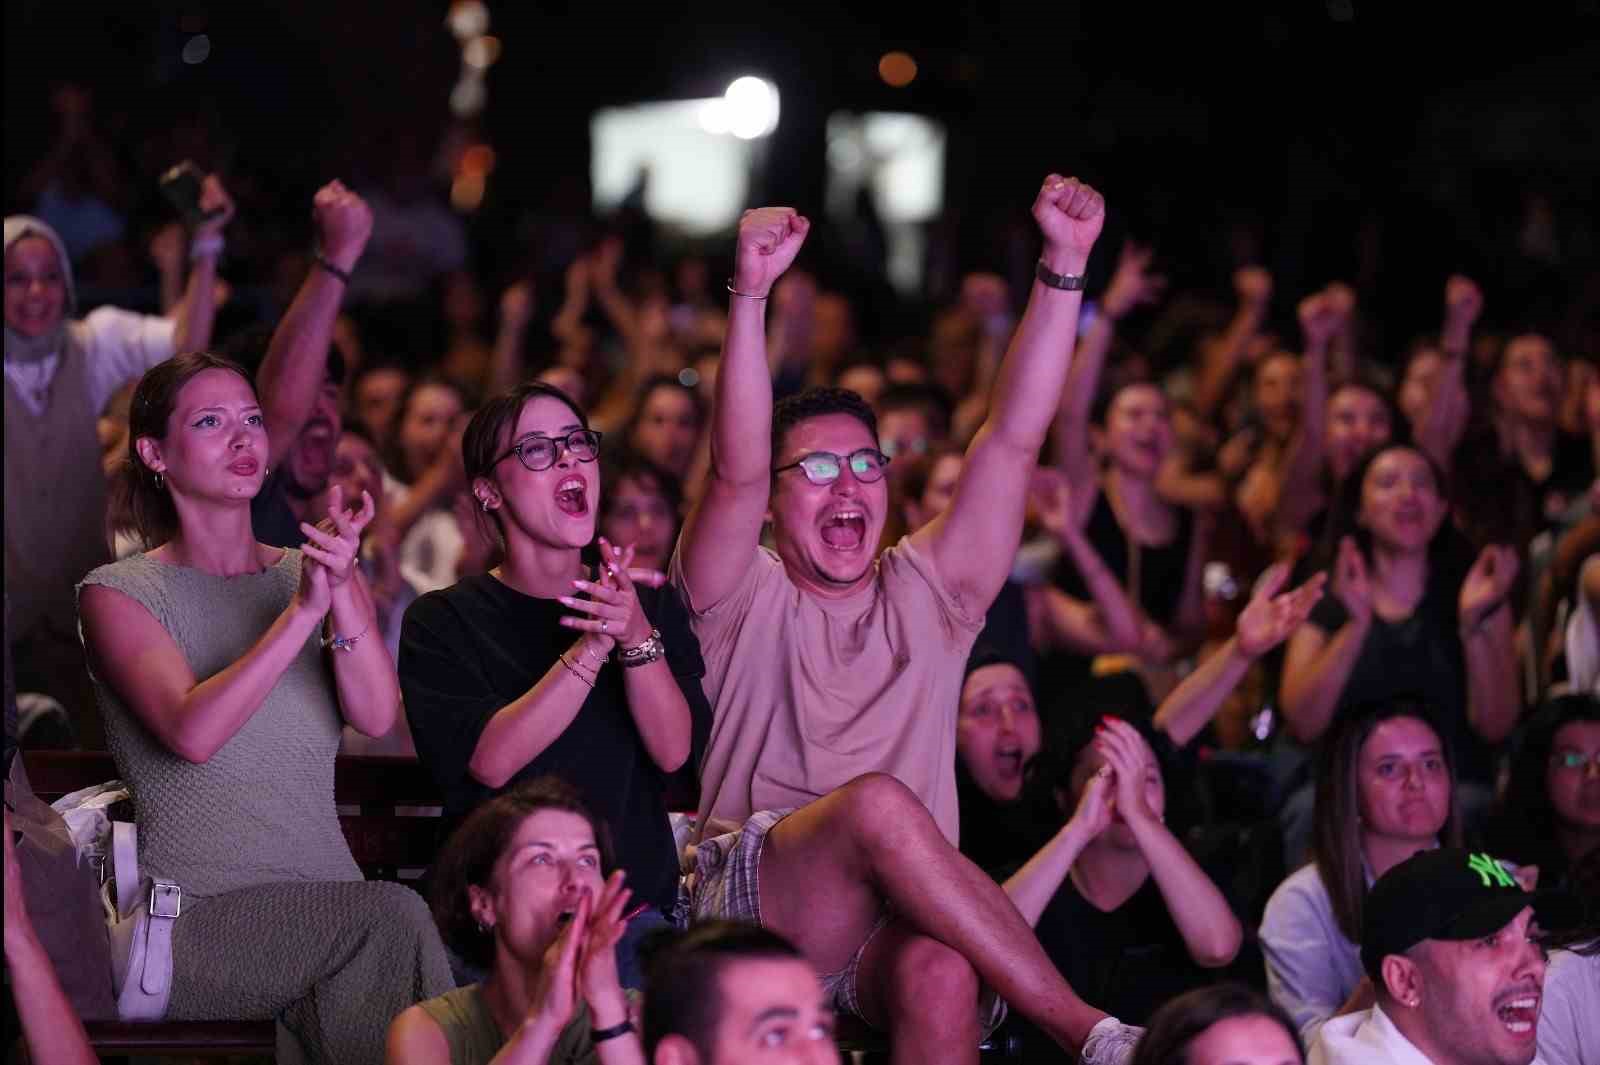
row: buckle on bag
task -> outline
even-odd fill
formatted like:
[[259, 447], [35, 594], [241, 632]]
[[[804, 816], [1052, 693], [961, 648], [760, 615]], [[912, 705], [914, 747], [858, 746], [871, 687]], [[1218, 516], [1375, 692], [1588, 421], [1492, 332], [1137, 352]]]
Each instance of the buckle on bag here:
[[175, 919], [181, 915], [181, 887], [175, 884], [154, 884], [151, 888], [148, 913], [153, 917]]

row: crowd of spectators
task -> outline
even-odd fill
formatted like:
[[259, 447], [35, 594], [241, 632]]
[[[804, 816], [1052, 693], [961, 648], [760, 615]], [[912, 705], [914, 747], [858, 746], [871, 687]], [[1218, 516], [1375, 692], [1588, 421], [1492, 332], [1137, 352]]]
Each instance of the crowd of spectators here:
[[[1104, 248], [1105, 200], [1078, 180], [1050, 175], [1032, 206], [1041, 255], [1030, 283], [976, 270], [903, 337], [863, 326], [868, 309], [803, 254], [813, 223], [788, 207], [746, 212], [730, 252], [671, 254], [640, 217], [582, 221], [558, 270], [491, 272], [417, 159], [367, 190], [330, 180], [307, 202], [313, 245], [278, 249], [237, 188], [262, 176], [207, 173], [190, 217], [138, 231], [127, 182], [81, 88], [58, 91], [59, 143], [33, 168], [4, 230], [7, 748], [108, 747], [135, 802], [141, 869], [182, 886], [168, 1018], [276, 1018], [282, 1060], [444, 1062], [831, 1060], [836, 1012], [887, 1032], [894, 1062], [968, 1061], [1001, 1024], [1027, 1060], [1353, 1062], [1593, 1062], [1600, 1035], [1595, 903], [1600, 862], [1600, 356], [1593, 329], [1552, 327], [1438, 262], [1434, 331], [1381, 351], [1360, 291], [1332, 276], [1314, 291], [1281, 293], [1260, 263], [1236, 263], [1225, 300], [1171, 289], [1150, 233]], [[363, 879], [339, 830], [331, 779], [340, 753], [420, 758], [438, 781], [449, 839], [418, 893]], [[6, 815], [6, 956], [24, 1033], [41, 1061], [68, 1061], [82, 1034], [29, 920]], [[1109, 280], [1084, 288], [1094, 248]]]

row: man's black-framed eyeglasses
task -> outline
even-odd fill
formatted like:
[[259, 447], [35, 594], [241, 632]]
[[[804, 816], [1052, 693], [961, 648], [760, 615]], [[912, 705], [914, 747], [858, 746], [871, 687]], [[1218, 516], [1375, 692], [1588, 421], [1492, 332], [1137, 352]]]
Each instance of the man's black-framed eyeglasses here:
[[523, 438], [494, 460], [493, 466], [514, 454], [522, 465], [531, 472], [539, 472], [551, 468], [557, 460], [559, 448], [564, 447], [571, 456], [581, 462], [594, 462], [598, 456], [602, 433], [596, 430], [578, 429], [561, 436], [530, 435]]
[[774, 474], [797, 468], [801, 469], [809, 482], [815, 485], [827, 485], [836, 481], [847, 463], [855, 479], [864, 483], [872, 483], [882, 479], [891, 460], [889, 456], [875, 448], [862, 448], [845, 457], [829, 452], [815, 452], [804, 455], [796, 462], [773, 469]]

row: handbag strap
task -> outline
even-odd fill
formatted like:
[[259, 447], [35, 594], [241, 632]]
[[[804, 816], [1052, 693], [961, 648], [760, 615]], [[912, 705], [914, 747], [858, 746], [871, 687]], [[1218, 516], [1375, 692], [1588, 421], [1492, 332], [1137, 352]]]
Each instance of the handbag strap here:
[[116, 889], [118, 915], [127, 916], [139, 902], [141, 881], [138, 865], [136, 825], [131, 822], [113, 822], [113, 867]]

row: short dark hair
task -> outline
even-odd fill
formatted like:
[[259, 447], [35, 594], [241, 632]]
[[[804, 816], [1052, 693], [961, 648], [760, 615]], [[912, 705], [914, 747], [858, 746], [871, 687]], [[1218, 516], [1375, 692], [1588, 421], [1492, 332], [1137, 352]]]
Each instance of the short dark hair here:
[[341, 418], [341, 435], [350, 435], [362, 440], [375, 450], [379, 448], [375, 437], [367, 424], [358, 418]]
[[928, 423], [930, 435], [937, 440], [949, 437], [953, 405], [947, 392], [937, 385], [929, 383], [911, 384], [889, 384], [880, 397], [877, 405], [879, 413], [885, 414], [893, 410], [910, 410], [922, 412]]
[[789, 432], [797, 425], [812, 418], [834, 414], [844, 414], [855, 418], [867, 428], [875, 445], [878, 439], [877, 415], [860, 395], [852, 390], [828, 387], [813, 387], [777, 402], [773, 412], [771, 434], [772, 459], [776, 461], [782, 450]]
[[724, 920], [711, 920], [682, 931], [668, 929], [655, 934], [644, 944], [645, 989], [642, 1016], [642, 1035], [646, 1057], [650, 1058], [661, 1041], [669, 1035], [683, 1035], [706, 1060], [712, 1054], [716, 1022], [722, 1012], [721, 973], [736, 962], [755, 960], [804, 960], [803, 954], [786, 939], [758, 925]]
[[254, 389], [250, 376], [238, 363], [207, 352], [192, 352], [177, 355], [154, 366], [141, 377], [130, 402], [127, 460], [117, 489], [119, 510], [132, 516], [133, 525], [147, 549], [169, 540], [178, 530], [178, 516], [169, 493], [159, 475], [148, 467], [138, 453], [137, 442], [144, 436], [164, 441], [180, 393], [190, 380], [208, 370], [223, 370], [237, 374]]
[[447, 839], [432, 869], [429, 905], [443, 940], [471, 964], [486, 969], [494, 960], [493, 935], [480, 928], [471, 908], [469, 886], [487, 887], [494, 866], [521, 825], [533, 814], [546, 810], [560, 810], [580, 816], [591, 825], [600, 854], [603, 875], [609, 875], [614, 863], [607, 826], [593, 814], [574, 787], [558, 777], [546, 776], [529, 780], [478, 806]]
[[607, 489], [602, 492], [600, 511], [602, 518], [609, 513], [609, 502], [614, 496], [614, 491], [624, 479], [652, 481], [667, 502], [675, 517], [681, 515], [684, 496], [682, 480], [632, 450], [625, 448], [601, 455], [601, 484]]
[[1261, 1016], [1279, 1024], [1304, 1061], [1304, 1050], [1292, 1021], [1282, 1009], [1258, 991], [1239, 983], [1228, 982], [1189, 991], [1170, 1000], [1155, 1011], [1128, 1065], [1186, 1065], [1190, 1046], [1195, 1039], [1216, 1023], [1236, 1017]]

